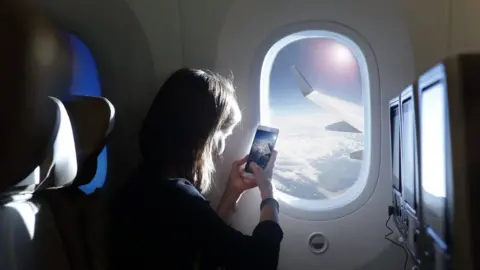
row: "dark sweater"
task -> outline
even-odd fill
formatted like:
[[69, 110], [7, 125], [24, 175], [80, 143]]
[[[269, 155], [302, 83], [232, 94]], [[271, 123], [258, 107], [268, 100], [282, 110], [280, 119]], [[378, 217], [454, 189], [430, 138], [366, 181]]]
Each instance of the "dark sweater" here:
[[279, 225], [272, 221], [264, 221], [259, 223], [251, 236], [245, 235], [227, 225], [217, 214], [205, 199], [189, 181], [182, 179], [152, 179], [151, 175], [141, 170], [138, 175], [124, 188], [115, 201], [111, 226], [112, 260], [115, 269], [210, 269], [221, 267], [228, 269], [276, 269], [278, 262], [280, 243], [283, 237], [283, 233]]

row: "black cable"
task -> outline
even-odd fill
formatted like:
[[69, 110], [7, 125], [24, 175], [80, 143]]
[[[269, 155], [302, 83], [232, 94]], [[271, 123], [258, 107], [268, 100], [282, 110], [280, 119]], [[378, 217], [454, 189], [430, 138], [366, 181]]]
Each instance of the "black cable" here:
[[397, 243], [388, 237], [394, 233], [392, 229], [388, 226], [388, 222], [389, 222], [392, 216], [393, 215], [389, 215], [389, 216], [385, 224], [385, 227], [391, 232], [384, 236], [384, 238], [392, 243], [397, 246], [403, 249], [405, 253], [406, 258], [405, 259], [404, 266], [404, 270], [406, 270], [408, 262], [409, 257], [408, 250], [402, 245]]

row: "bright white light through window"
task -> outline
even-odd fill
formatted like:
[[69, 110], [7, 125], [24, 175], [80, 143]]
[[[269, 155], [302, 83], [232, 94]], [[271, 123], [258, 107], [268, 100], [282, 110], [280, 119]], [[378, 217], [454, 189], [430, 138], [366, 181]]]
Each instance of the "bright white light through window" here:
[[339, 65], [344, 65], [355, 64], [356, 60], [350, 50], [345, 46], [341, 44], [337, 43], [332, 45], [332, 55], [334, 59], [337, 63]]
[[342, 196], [358, 181], [362, 165], [364, 142], [364, 116], [363, 93], [359, 63], [349, 48], [334, 39], [324, 37], [301, 39], [283, 47], [275, 58], [270, 74], [268, 103], [269, 109], [269, 125], [280, 129], [276, 148], [279, 152], [275, 168], [273, 181], [277, 190], [297, 198], [327, 200]]

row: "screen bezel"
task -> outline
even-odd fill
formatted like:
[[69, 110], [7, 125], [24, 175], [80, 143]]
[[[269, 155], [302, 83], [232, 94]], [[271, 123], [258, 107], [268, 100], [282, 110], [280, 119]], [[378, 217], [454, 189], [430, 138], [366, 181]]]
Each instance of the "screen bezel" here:
[[[402, 181], [402, 196], [404, 200], [406, 209], [414, 215], [415, 215], [418, 210], [419, 201], [418, 191], [419, 193], [418, 184], [418, 179], [416, 171], [417, 167], [418, 153], [416, 147], [416, 114], [414, 97], [413, 92], [413, 85], [409, 85], [408, 87], [403, 90], [400, 96], [400, 127], [401, 125], [400, 131], [402, 135], [400, 148], [403, 149], [403, 130], [404, 122], [403, 105], [407, 102], [411, 102], [412, 108], [411, 108], [413, 116], [413, 142], [414, 146], [413, 157], [413, 186], [414, 187], [413, 194], [413, 202], [411, 203], [406, 201], [404, 197], [404, 191], [403, 187], [405, 182], [403, 178], [403, 172], [401, 173]], [[403, 168], [404, 151], [400, 151], [402, 167]]]
[[[436, 86], [439, 84], [443, 85], [445, 108], [446, 108], [445, 117], [445, 133], [446, 175], [446, 193], [444, 214], [445, 218], [444, 222], [445, 230], [445, 235], [441, 236], [439, 232], [434, 231], [431, 227], [427, 228], [422, 216], [422, 224], [426, 230], [427, 235], [435, 242], [438, 247], [446, 252], [452, 248], [452, 240], [453, 210], [452, 167], [452, 163], [450, 129], [449, 113], [448, 94], [448, 86], [446, 80], [445, 66], [442, 64], [438, 64], [419, 77], [418, 88], [418, 111], [421, 111], [423, 93]], [[418, 176], [420, 180], [420, 187], [419, 191], [421, 201], [419, 202], [424, 212], [423, 195], [423, 188], [421, 188], [421, 167], [419, 166]], [[421, 136], [417, 138], [417, 150], [419, 154], [419, 160], [421, 160]], [[421, 121], [417, 123], [419, 134], [421, 131]], [[419, 119], [420, 121], [422, 116], [419, 114]]]
[[[389, 120], [390, 134], [389, 138], [391, 155], [391, 162], [390, 166], [392, 171], [392, 177], [391, 181], [392, 185], [392, 188], [398, 192], [401, 193], [402, 189], [401, 168], [402, 167], [401, 156], [400, 151], [401, 153], [401, 116], [400, 101], [400, 97], [396, 97], [389, 101]], [[399, 186], [397, 189], [393, 183], [393, 179], [394, 175], [393, 170], [393, 161], [394, 163], [393, 152], [394, 145], [393, 136], [393, 132], [394, 128], [393, 123], [393, 113], [394, 109], [397, 109], [398, 114], [399, 128], [398, 130], [399, 132], [398, 136], [399, 140], [399, 171], [398, 173], [399, 177], [398, 182], [399, 182]]]
[[250, 148], [246, 164], [245, 165], [245, 169], [244, 169], [247, 174], [251, 174], [252, 173], [249, 169], [249, 165], [252, 160], [250, 158], [253, 148], [253, 143], [255, 142], [255, 138], [258, 131], [262, 131], [269, 132], [276, 134], [276, 137], [274, 142], [273, 143], [274, 149], [275, 149], [278, 138], [279, 130], [280, 129], [262, 125], [258, 125], [253, 136], [253, 137]]

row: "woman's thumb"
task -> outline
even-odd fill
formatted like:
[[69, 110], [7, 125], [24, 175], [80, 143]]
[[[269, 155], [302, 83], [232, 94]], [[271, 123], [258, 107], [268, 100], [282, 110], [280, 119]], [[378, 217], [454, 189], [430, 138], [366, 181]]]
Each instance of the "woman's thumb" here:
[[258, 174], [258, 170], [259, 166], [254, 162], [251, 162], [250, 164], [250, 168], [252, 171], [254, 175]]

